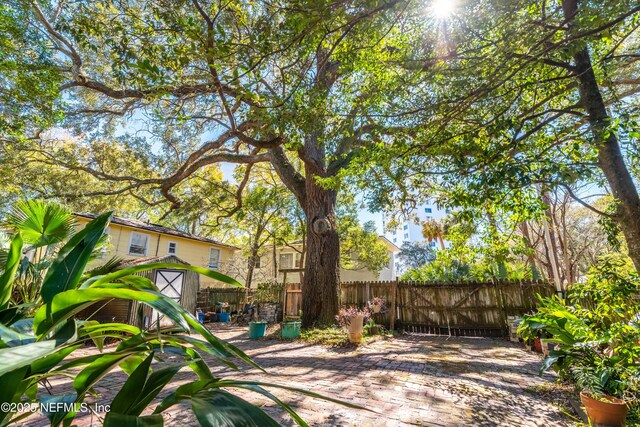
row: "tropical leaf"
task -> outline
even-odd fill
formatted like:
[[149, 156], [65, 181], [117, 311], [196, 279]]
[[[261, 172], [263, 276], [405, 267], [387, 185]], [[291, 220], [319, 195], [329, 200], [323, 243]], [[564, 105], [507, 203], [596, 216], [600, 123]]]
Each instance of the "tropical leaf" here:
[[123, 360], [137, 353], [136, 349], [128, 351], [105, 354], [94, 360], [80, 372], [78, 373], [73, 382], [74, 388], [79, 396], [83, 396], [97, 381], [114, 368], [118, 366]]
[[58, 293], [75, 288], [80, 281], [87, 263], [95, 246], [103, 235], [111, 217], [111, 212], [101, 215], [91, 222], [82, 230], [73, 236], [60, 250], [57, 257], [48, 270], [43, 283], [42, 290], [42, 298], [45, 303], [50, 303]]
[[159, 293], [146, 290], [145, 291], [123, 288], [90, 288], [92, 289], [70, 290], [57, 294], [51, 303], [39, 308], [34, 317], [34, 330], [37, 335], [43, 336], [49, 333], [56, 325], [97, 301], [114, 298], [133, 300], [145, 303], [149, 305], [165, 315], [185, 330], [189, 331], [189, 325], [183, 316], [187, 312], [181, 306], [171, 299]]
[[75, 220], [70, 211], [58, 204], [53, 202], [47, 202], [40, 200], [26, 200], [17, 203], [12, 210], [7, 216], [7, 225], [18, 230], [22, 233], [25, 242], [35, 248], [45, 246], [61, 243], [67, 239], [71, 234], [75, 224]]
[[154, 354], [153, 351], [132, 373], [119, 392], [114, 398], [110, 407], [110, 411], [116, 413], [126, 415], [140, 415], [143, 411], [174, 376], [180, 369], [183, 365], [176, 365], [163, 368], [149, 374]]
[[[15, 401], [15, 396], [18, 389], [27, 372], [28, 368], [27, 366], [23, 366], [22, 368], [0, 375], [0, 384], [3, 384], [0, 388], [0, 403], [10, 403]], [[0, 425], [3, 421], [10, 413], [7, 411], [0, 411]]]
[[156, 262], [128, 267], [102, 276], [90, 279], [84, 282], [81, 287], [84, 288], [91, 286], [99, 286], [104, 283], [115, 282], [124, 277], [132, 275], [144, 271], [167, 268], [177, 270], [184, 270], [193, 271], [208, 277], [236, 287], [244, 287], [238, 281], [222, 273], [212, 270], [200, 267], [183, 264], [170, 263], [164, 262]]
[[15, 347], [11, 347], [0, 349], [0, 375], [4, 375], [4, 374], [28, 365], [57, 351], [56, 346], [56, 342], [52, 340], [35, 342]]
[[16, 273], [20, 265], [20, 261], [22, 256], [23, 239], [20, 233], [17, 233], [13, 238], [11, 242], [3, 274], [0, 277], [0, 310], [4, 310], [7, 309], [13, 290], [13, 285]]
[[128, 415], [118, 413], [111, 410], [105, 418], [104, 427], [161, 427], [164, 425], [162, 416], [157, 414], [144, 416]]
[[176, 404], [187, 401], [191, 402], [192, 409], [200, 425], [204, 427], [219, 427], [223, 426], [234, 427], [247, 427], [280, 426], [276, 421], [259, 408], [240, 398], [220, 389], [210, 388], [211, 383], [206, 381], [198, 381], [180, 387], [173, 393], [163, 400], [153, 413], [159, 413]]

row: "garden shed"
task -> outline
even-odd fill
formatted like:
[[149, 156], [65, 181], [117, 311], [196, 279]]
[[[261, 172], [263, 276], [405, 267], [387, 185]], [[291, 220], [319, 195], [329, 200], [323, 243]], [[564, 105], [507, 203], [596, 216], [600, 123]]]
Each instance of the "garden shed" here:
[[[162, 293], [172, 298], [186, 309], [190, 313], [195, 314], [197, 296], [199, 288], [199, 274], [195, 272], [169, 268], [162, 268], [136, 273], [139, 275], [145, 277], [154, 282]], [[154, 328], [159, 316], [151, 307], [134, 301], [115, 299], [101, 306], [97, 304], [82, 311], [78, 317], [95, 319], [101, 322], [118, 322], [130, 324], [145, 329]], [[144, 258], [130, 260], [124, 263], [121, 268], [160, 262], [181, 265], [190, 265], [173, 254], [168, 256]], [[171, 326], [171, 322], [160, 315], [160, 326]]]

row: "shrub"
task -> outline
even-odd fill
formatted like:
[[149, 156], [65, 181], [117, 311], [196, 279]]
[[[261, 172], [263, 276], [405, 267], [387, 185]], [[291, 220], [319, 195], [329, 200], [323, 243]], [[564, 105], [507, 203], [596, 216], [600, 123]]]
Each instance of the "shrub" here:
[[542, 331], [552, 337], [549, 341], [556, 343], [556, 347], [543, 362], [542, 370], [552, 367], [564, 378], [574, 381], [580, 390], [590, 392], [596, 396], [604, 394], [625, 399], [636, 414], [640, 400], [640, 328], [638, 320], [640, 309], [639, 289], [640, 281], [629, 261], [614, 255], [604, 256], [591, 270], [585, 283], [573, 285], [569, 288], [566, 301], [557, 297], [541, 298], [536, 314], [524, 316], [518, 331], [524, 339], [532, 338]]

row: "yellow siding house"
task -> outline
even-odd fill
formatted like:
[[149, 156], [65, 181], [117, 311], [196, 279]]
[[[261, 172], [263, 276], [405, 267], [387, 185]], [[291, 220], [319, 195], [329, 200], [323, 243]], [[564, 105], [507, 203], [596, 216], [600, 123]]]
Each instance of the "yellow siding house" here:
[[[225, 244], [212, 239], [194, 235], [178, 230], [151, 223], [118, 217], [114, 216], [107, 231], [110, 237], [110, 245], [104, 258], [109, 258], [115, 256], [129, 260], [141, 260], [145, 258], [152, 258], [174, 256], [191, 265], [219, 270], [227, 270], [222, 266], [226, 266], [231, 262], [237, 247]], [[97, 216], [93, 214], [78, 213], [74, 214], [80, 229]], [[200, 280], [200, 287], [220, 286], [220, 282], [201, 275]]]

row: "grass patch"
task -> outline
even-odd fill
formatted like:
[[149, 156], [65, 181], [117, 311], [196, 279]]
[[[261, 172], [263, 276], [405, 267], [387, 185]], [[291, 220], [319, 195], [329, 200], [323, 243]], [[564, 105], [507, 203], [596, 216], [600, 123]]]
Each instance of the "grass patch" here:
[[301, 335], [299, 340], [310, 344], [315, 344], [333, 346], [347, 347], [351, 346], [355, 347], [356, 345], [350, 342], [347, 333], [340, 327], [335, 326], [327, 328], [321, 328], [305, 329], [301, 330]]
[[281, 324], [276, 324], [268, 326], [265, 336], [260, 339], [267, 340], [292, 341], [307, 343], [307, 344], [328, 346], [335, 347], [350, 347], [355, 348], [362, 345], [394, 337], [394, 333], [384, 330], [383, 333], [376, 335], [365, 335], [361, 344], [350, 343], [347, 332], [343, 328], [336, 325], [328, 327], [322, 328], [301, 329], [301, 335], [297, 339], [293, 339], [282, 338], [281, 333]]

